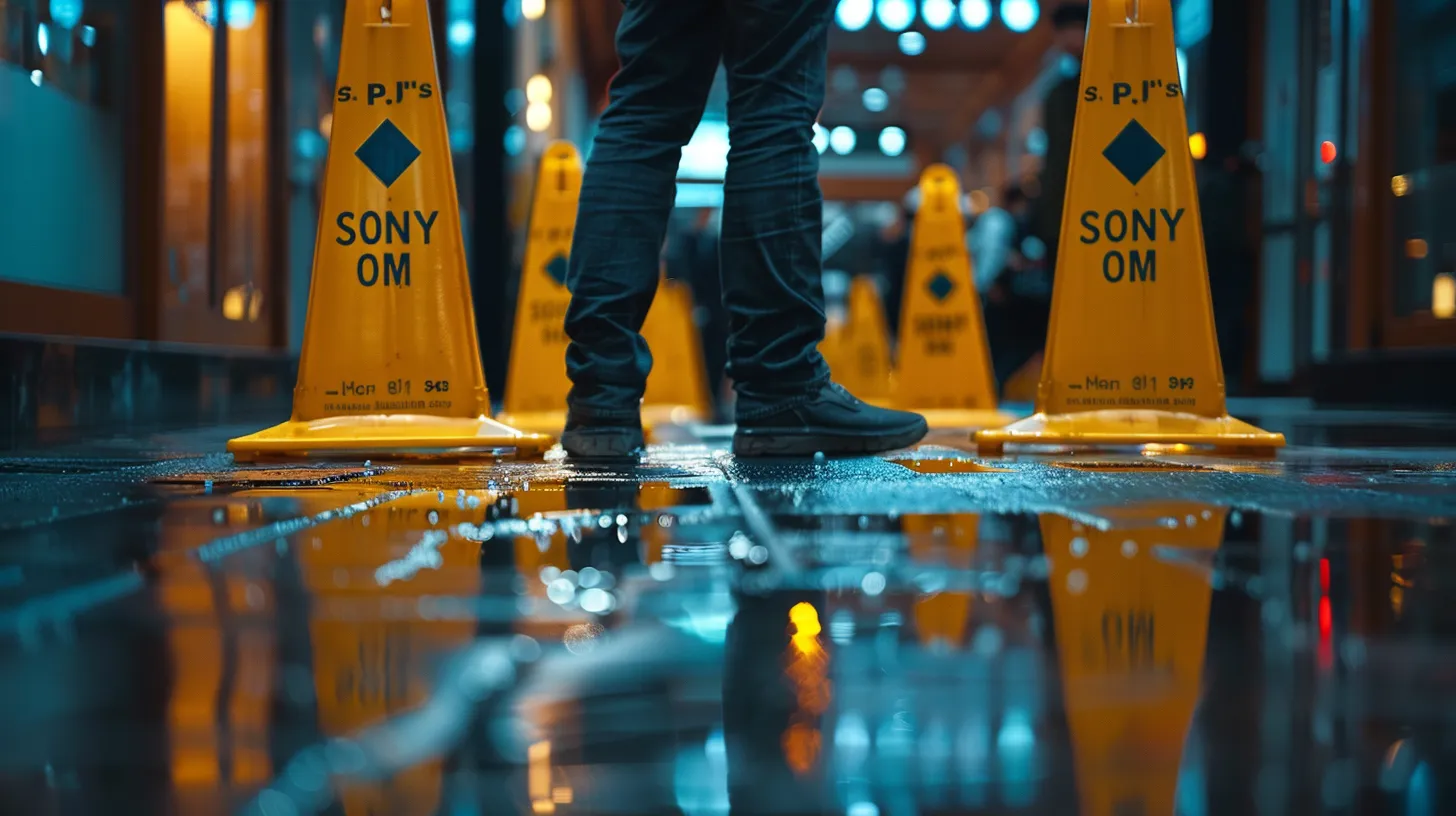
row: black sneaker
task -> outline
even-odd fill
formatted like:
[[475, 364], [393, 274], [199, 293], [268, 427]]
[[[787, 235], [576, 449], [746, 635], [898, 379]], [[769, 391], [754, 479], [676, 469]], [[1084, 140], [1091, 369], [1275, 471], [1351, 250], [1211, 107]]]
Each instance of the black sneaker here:
[[[929, 430], [925, 418], [915, 413], [874, 407], [856, 398], [839, 384], [829, 383], [818, 393], [801, 402], [796, 402], [768, 415], [739, 420], [734, 438], [734, 453], [741, 456], [804, 456], [822, 452], [827, 455], [846, 454], [872, 454], [904, 448], [921, 440]], [[740, 399], [738, 406], [740, 412], [752, 407]]]
[[587, 459], [630, 458], [640, 455], [645, 449], [645, 440], [640, 418], [628, 419], [605, 419], [579, 420], [568, 416], [567, 425], [560, 438], [561, 445], [571, 457]]

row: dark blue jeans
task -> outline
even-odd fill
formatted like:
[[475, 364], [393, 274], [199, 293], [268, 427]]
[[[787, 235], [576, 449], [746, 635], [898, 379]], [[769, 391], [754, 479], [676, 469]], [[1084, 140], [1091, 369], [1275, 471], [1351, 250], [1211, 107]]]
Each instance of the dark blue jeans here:
[[573, 386], [567, 402], [576, 419], [635, 418], [653, 358], [639, 332], [656, 292], [661, 251], [674, 198], [681, 149], [695, 132], [720, 62], [726, 70], [731, 149], [725, 178], [720, 250], [723, 299], [729, 322], [728, 371], [738, 394], [739, 420], [753, 419], [806, 400], [828, 381], [828, 369], [818, 351], [825, 320], [821, 275], [822, 195], [817, 181], [818, 155], [812, 144], [812, 127], [824, 98], [828, 28], [834, 0], [627, 0], [616, 41], [620, 62], [585, 172], [567, 279], [572, 298], [564, 325], [571, 342], [565, 359]]

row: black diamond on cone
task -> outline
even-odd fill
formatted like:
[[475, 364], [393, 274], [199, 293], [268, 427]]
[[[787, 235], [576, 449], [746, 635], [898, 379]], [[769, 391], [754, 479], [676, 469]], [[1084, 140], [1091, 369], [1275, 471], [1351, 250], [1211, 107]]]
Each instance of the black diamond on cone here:
[[1103, 152], [1104, 157], [1133, 185], [1137, 185], [1166, 153], [1165, 149], [1137, 120], [1133, 118], [1113, 140]]
[[422, 152], [387, 118], [364, 142], [354, 154], [386, 187], [391, 186], [413, 163]]
[[955, 288], [955, 284], [945, 272], [941, 271], [937, 271], [936, 275], [929, 281], [928, 288], [933, 297], [938, 301], [944, 301]]
[[546, 264], [545, 269], [548, 275], [559, 285], [564, 285], [565, 281], [568, 264], [566, 256], [562, 255], [557, 255]]

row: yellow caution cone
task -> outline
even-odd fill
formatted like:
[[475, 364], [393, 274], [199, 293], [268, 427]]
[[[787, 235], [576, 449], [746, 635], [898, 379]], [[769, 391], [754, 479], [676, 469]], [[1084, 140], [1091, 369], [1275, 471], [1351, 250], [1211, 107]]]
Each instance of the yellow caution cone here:
[[[414, 611], [438, 600], [478, 598], [481, 592], [480, 543], [464, 539], [452, 531], [461, 523], [482, 524], [495, 495], [492, 491], [446, 492], [427, 491], [406, 496], [327, 522], [300, 535], [288, 556], [297, 560], [310, 611], [309, 638], [319, 726], [326, 738], [344, 737], [420, 707], [433, 697], [441, 659], [474, 642], [478, 626], [472, 617], [447, 615], [434, 619]], [[335, 780], [344, 813], [435, 813], [443, 781], [443, 762], [437, 759], [406, 768], [381, 780]], [[301, 500], [319, 510], [338, 505], [326, 496]]]
[[861, 276], [852, 281], [849, 293], [847, 315], [843, 322], [826, 328], [826, 339], [819, 348], [829, 365], [833, 378], [856, 396], [869, 403], [883, 405], [889, 401], [891, 390], [891, 370], [888, 332], [883, 304], [878, 290], [872, 278]]
[[1046, 515], [1040, 519], [1045, 553], [1050, 563], [1051, 596], [1064, 699], [1080, 789], [1081, 813], [1098, 816], [1132, 813], [1172, 816], [1183, 748], [1200, 696], [1211, 593], [1209, 570], [1221, 541], [1226, 510], [1205, 504], [1165, 502], [1133, 509], [1108, 530], [1093, 529], [1061, 516]]
[[925, 169], [919, 185], [921, 202], [915, 216], [901, 314], [893, 399], [894, 407], [923, 413], [932, 427], [984, 428], [1008, 423], [1014, 417], [997, 409], [996, 391], [981, 305], [975, 289], [960, 200], [962, 190], [953, 169], [939, 163]]
[[1037, 389], [1041, 374], [1042, 362], [1042, 353], [1037, 353], [1030, 358], [1007, 379], [1002, 389], [1002, 397], [1007, 402], [1033, 403], [1036, 398]]
[[[906, 515], [901, 518], [901, 529], [906, 539], [912, 560], [921, 564], [934, 564], [950, 572], [963, 574], [971, 568], [977, 545], [980, 517], [976, 514], [937, 514], [933, 515]], [[923, 646], [957, 650], [964, 646], [973, 602], [971, 591], [942, 590], [917, 597], [914, 603], [914, 619], [917, 636]]]
[[662, 279], [655, 299], [641, 330], [653, 356], [653, 367], [646, 384], [642, 410], [644, 429], [650, 431], [654, 425], [710, 421], [712, 415], [712, 402], [707, 388], [705, 366], [698, 329], [693, 318], [693, 302], [690, 288], [678, 281]]
[[550, 436], [523, 433], [490, 419], [490, 405], [483, 375], [459, 219], [459, 207], [428, 15], [425, 0], [395, 0], [391, 5], [351, 0], [346, 6], [331, 138], [304, 339], [291, 421], [227, 443], [238, 459], [342, 453], [357, 454], [458, 455], [511, 448], [522, 455], [542, 452], [553, 444]]
[[1284, 445], [1284, 438], [1228, 416], [1210, 295], [1203, 234], [1175, 50], [1170, 0], [1098, 0], [1092, 3], [1045, 357], [1034, 416], [1002, 429], [978, 432], [975, 438], [982, 451], [998, 451], [1007, 443], [1078, 445], [1163, 443], [1204, 445], [1223, 449], [1268, 453]]
[[577, 148], [566, 141], [551, 143], [540, 160], [523, 261], [501, 422], [521, 429], [541, 433], [559, 433], [566, 424], [566, 398], [571, 386], [564, 366], [568, 339], [564, 330], [564, 319], [571, 297], [566, 287], [566, 273], [581, 186], [582, 162]]

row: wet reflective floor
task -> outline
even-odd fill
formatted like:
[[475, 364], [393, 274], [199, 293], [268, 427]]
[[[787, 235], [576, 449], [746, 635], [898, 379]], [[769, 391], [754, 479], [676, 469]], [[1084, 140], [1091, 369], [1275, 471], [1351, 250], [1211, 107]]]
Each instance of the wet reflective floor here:
[[0, 459], [0, 813], [190, 814], [1005, 814], [1435, 814], [1456, 812], [1456, 540], [1456, 423], [1437, 417], [1316, 414], [1288, 420], [1293, 446], [1274, 460], [1223, 459], [1180, 450], [975, 456], [961, 434], [939, 433], [918, 450], [875, 458], [750, 463], [727, 454], [728, 428], [680, 428], [637, 467], [576, 466], [563, 461], [436, 465], [365, 462], [237, 467], [217, 452], [237, 428], [89, 442]]

